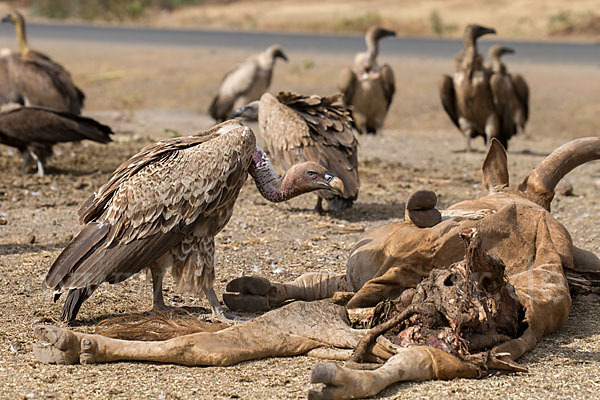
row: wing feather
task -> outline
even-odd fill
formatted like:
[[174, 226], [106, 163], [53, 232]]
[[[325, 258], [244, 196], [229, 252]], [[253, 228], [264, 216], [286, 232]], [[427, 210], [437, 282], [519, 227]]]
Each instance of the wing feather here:
[[395, 79], [392, 68], [388, 64], [384, 64], [381, 68], [381, 75], [385, 97], [386, 97], [386, 110], [388, 110], [392, 102], [395, 91]]
[[222, 120], [230, 118], [231, 112], [237, 99], [250, 91], [258, 73], [259, 68], [255, 57], [252, 57], [228, 72], [224, 77], [219, 87], [217, 95], [214, 98], [209, 108], [209, 112], [212, 117], [217, 120]]
[[80, 211], [80, 222], [87, 224], [61, 254], [52, 266], [46, 279], [46, 286], [56, 289], [74, 289], [97, 285], [103, 282], [117, 283], [148, 266], [164, 253], [175, 246], [190, 232], [213, 236], [227, 223], [240, 190], [243, 185], [255, 146], [253, 133], [236, 121], [228, 121], [196, 136], [166, 140], [146, 147], [117, 169], [107, 184], [85, 202]]
[[343, 99], [346, 105], [351, 104], [352, 99], [354, 95], [357, 79], [355, 72], [349, 67], [345, 67], [342, 71], [339, 78], [338, 83], [338, 88], [343, 95]]
[[519, 74], [512, 74], [511, 78], [516, 95], [520, 102], [523, 109], [524, 121], [528, 121], [529, 113], [529, 88], [524, 78]]
[[[269, 94], [263, 95], [258, 113], [265, 113], [259, 117], [264, 137], [270, 151], [277, 160], [286, 169], [299, 162], [310, 161], [318, 162], [334, 175], [342, 179], [345, 189], [344, 198], [355, 199], [358, 194], [359, 184], [357, 151], [358, 143], [354, 134], [353, 123], [349, 108], [343, 106], [340, 95], [331, 97], [303, 96], [289, 92], [281, 92], [276, 99]], [[321, 191], [320, 196], [327, 198], [332, 195]]]
[[85, 140], [90, 140], [102, 143], [107, 143], [111, 141], [110, 135], [114, 132], [109, 127], [89, 118], [76, 115], [66, 112], [57, 111], [42, 107], [24, 106], [0, 113], [0, 130], [3, 134], [25, 142], [35, 142], [52, 144], [62, 142]]
[[459, 118], [456, 103], [456, 94], [454, 88], [453, 82], [451, 77], [447, 75], [442, 75], [439, 81], [438, 85], [440, 97], [443, 106], [448, 115], [451, 119], [455, 126], [460, 129], [458, 120]]

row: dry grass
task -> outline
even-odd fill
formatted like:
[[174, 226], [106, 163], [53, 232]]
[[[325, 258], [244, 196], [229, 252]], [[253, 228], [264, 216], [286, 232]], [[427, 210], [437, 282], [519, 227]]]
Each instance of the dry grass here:
[[[204, 5], [181, 7], [171, 10], [145, 9], [134, 13], [135, 17], [125, 22], [166, 27], [189, 27], [219, 29], [328, 32], [362, 32], [369, 26], [376, 23], [395, 29], [401, 35], [436, 36], [459, 36], [467, 24], [476, 23], [495, 27], [500, 38], [568, 38], [582, 40], [600, 40], [600, 13], [597, 0], [502, 0], [474, 2], [470, 0], [406, 0], [402, 1], [382, 0], [332, 0], [325, 2], [317, 0], [238, 0], [234, 1], [207, 1]], [[85, 18], [104, 21], [111, 18], [107, 10], [105, 13], [95, 12]], [[0, 6], [0, 11], [8, 10], [11, 5], [3, 2]], [[142, 3], [131, 1], [127, 9], [138, 7]], [[11, 2], [18, 5], [30, 2]]]

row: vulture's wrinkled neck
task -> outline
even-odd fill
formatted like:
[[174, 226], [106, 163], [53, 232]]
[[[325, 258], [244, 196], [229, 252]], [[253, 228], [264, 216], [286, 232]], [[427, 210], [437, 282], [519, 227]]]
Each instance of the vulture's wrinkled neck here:
[[289, 181], [285, 179], [286, 175], [279, 177], [276, 173], [270, 161], [264, 152], [257, 146], [255, 151], [252, 157], [252, 161], [249, 168], [249, 173], [252, 176], [259, 191], [264, 198], [272, 202], [280, 202], [288, 200], [300, 194]]

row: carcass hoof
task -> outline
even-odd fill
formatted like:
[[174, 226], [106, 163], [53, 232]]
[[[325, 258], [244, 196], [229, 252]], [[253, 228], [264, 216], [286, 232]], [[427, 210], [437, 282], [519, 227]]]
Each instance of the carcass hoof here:
[[76, 364], [80, 362], [80, 345], [78, 337], [69, 330], [49, 325], [39, 325], [34, 328], [34, 335], [43, 342], [37, 343], [33, 345], [33, 352], [37, 359], [44, 363], [51, 364]]
[[311, 375], [311, 383], [314, 386], [309, 389], [306, 397], [310, 400], [330, 400], [337, 399], [354, 398], [354, 396], [348, 396], [342, 382], [338, 382], [340, 369], [338, 366], [332, 363], [322, 363], [316, 365], [313, 369]]
[[233, 311], [242, 312], [260, 312], [269, 311], [271, 308], [267, 296], [232, 293], [223, 293], [223, 299], [228, 308]]
[[251, 276], [244, 276], [233, 280], [228, 283], [226, 287], [226, 291], [236, 293], [223, 293], [223, 299], [228, 308], [234, 311], [245, 312], [262, 312], [270, 310], [271, 306], [269, 302], [269, 295], [274, 289], [270, 283], [266, 278]]
[[258, 295], [268, 295], [271, 288], [271, 285], [268, 279], [262, 277], [252, 276], [245, 276], [236, 278], [229, 282], [226, 287], [226, 292], [236, 292], [245, 294]]
[[437, 203], [437, 196], [434, 191], [420, 190], [410, 195], [406, 203], [405, 219], [411, 222], [418, 227], [423, 228], [429, 228], [439, 223], [442, 219], [441, 214], [435, 207]]

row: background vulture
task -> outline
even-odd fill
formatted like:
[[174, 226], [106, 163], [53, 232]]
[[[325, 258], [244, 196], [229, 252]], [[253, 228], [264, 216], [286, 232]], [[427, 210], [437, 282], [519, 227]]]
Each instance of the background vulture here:
[[338, 84], [338, 88], [344, 96], [345, 104], [353, 106], [353, 117], [361, 133], [375, 134], [382, 127], [393, 98], [395, 91], [395, 81], [393, 71], [387, 63], [380, 67], [377, 61], [379, 49], [379, 39], [389, 36], [394, 36], [396, 32], [375, 26], [368, 29], [365, 35], [367, 51], [356, 54], [353, 68], [347, 67], [343, 69]]
[[222, 81], [217, 94], [214, 98], [209, 108], [209, 114], [218, 122], [231, 118], [232, 110], [236, 107], [241, 107], [252, 101], [257, 100], [270, 87], [275, 62], [278, 57], [286, 61], [287, 57], [279, 45], [273, 45], [267, 48], [265, 52], [258, 54], [249, 58], [226, 74]]
[[483, 59], [476, 46], [476, 40], [483, 35], [495, 33], [495, 30], [477, 25], [470, 25], [465, 28], [464, 40], [465, 50], [455, 59], [456, 69], [453, 77], [442, 75], [439, 82], [439, 89], [442, 105], [454, 124], [467, 137], [467, 150], [471, 152], [471, 139], [481, 135], [486, 142], [493, 137], [497, 137], [503, 145], [507, 148], [507, 140], [503, 139], [500, 133], [501, 129], [489, 82], [491, 71], [483, 66]]
[[318, 163], [344, 182], [344, 195], [335, 194], [330, 191], [319, 191], [316, 211], [322, 212], [322, 199], [326, 200], [330, 208], [336, 211], [340, 211], [352, 206], [353, 202], [357, 197], [360, 184], [359, 180], [357, 152], [358, 143], [354, 135], [353, 122], [349, 109], [343, 105], [339, 96], [325, 97], [314, 95], [308, 97], [289, 92], [280, 92], [276, 98], [268, 93], [263, 94], [260, 100], [236, 110], [233, 115], [252, 120], [258, 120], [260, 128], [270, 155], [286, 170], [294, 164], [306, 161], [313, 161]]
[[37, 163], [37, 175], [44, 176], [44, 163], [48, 157], [52, 155], [52, 147], [55, 143], [85, 140], [90, 140], [101, 143], [107, 143], [111, 141], [110, 135], [114, 132], [108, 126], [101, 124], [92, 119], [65, 112], [57, 111], [42, 107], [24, 106], [0, 112], [0, 143], [17, 148], [22, 154], [24, 159], [22, 171], [30, 164]]
[[[18, 92], [22, 104], [44, 106], [57, 110], [80, 114], [83, 107], [85, 95], [73, 82], [69, 72], [45, 54], [29, 49], [26, 36], [26, 30], [24, 18], [18, 11], [14, 10], [1, 21], [14, 23], [20, 54], [4, 51], [1, 57], [6, 65], [6, 72], [0, 69], [0, 72], [8, 73], [8, 78], [4, 77], [0, 80], [9, 80], [12, 86], [10, 90]], [[3, 93], [0, 97], [7, 97]]]
[[237, 121], [228, 121], [193, 136], [169, 139], [147, 146], [118, 168], [107, 183], [88, 199], [79, 209], [79, 222], [85, 225], [80, 232], [67, 246], [52, 265], [45, 279], [45, 286], [58, 292], [54, 299], [59, 298], [61, 290], [69, 290], [62, 316], [70, 322], [74, 320], [81, 305], [102, 282], [118, 283], [149, 266], [153, 280], [153, 309], [163, 309], [162, 281], [167, 269], [171, 268], [178, 289], [198, 294], [204, 292], [209, 302], [214, 316], [224, 320], [223, 311], [213, 289], [215, 274], [215, 253], [214, 236], [229, 222], [235, 202], [249, 172], [254, 178], [257, 188], [266, 199], [276, 202], [283, 201], [307, 192], [321, 189], [342, 191], [341, 181], [327, 173], [323, 167], [311, 162], [295, 165], [281, 178], [276, 175], [268, 159], [256, 145], [255, 137], [252, 131]]
[[516, 133], [524, 134], [525, 125], [528, 119], [529, 113], [529, 88], [526, 82], [522, 76], [518, 74], [510, 74], [501, 59], [502, 54], [514, 54], [514, 49], [498, 45], [494, 45], [489, 48], [488, 54], [492, 75], [490, 79], [490, 85], [493, 93], [494, 99], [501, 121], [503, 132], [510, 137]]

